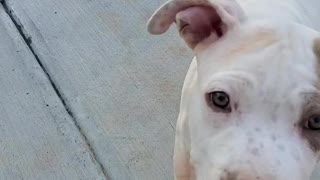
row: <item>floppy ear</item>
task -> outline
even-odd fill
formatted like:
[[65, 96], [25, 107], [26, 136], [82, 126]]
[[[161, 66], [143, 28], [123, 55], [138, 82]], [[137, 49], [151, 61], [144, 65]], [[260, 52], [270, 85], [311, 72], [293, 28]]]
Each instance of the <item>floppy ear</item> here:
[[239, 5], [235, 0], [170, 0], [159, 8], [153, 15], [150, 19], [148, 23], [148, 31], [152, 34], [162, 34], [166, 32], [169, 28], [171, 24], [175, 22], [179, 31], [180, 35], [185, 41], [189, 47], [193, 49], [201, 42], [213, 34], [213, 42], [221, 37], [227, 32], [229, 28], [241, 21], [244, 17], [244, 13]]

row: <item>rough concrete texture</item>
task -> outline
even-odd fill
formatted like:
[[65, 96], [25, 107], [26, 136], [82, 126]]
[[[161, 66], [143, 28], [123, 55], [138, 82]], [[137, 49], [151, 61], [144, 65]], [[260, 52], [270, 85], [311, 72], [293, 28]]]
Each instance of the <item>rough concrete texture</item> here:
[[43, 71], [6, 13], [0, 5], [0, 115], [0, 179], [97, 179], [106, 179], [99, 165], [92, 154], [89, 147], [71, 119], [53, 88], [46, 75]]
[[162, 37], [152, 37], [147, 33], [146, 23], [151, 14], [162, 2], [145, 0], [139, 1], [109, 1], [99, 0], [95, 1], [81, 0], [8, 0], [6, 4], [16, 22], [21, 25], [21, 30], [30, 41], [30, 45], [50, 76], [70, 112], [93, 149], [95, 155], [111, 179], [123, 180], [134, 179], [141, 180], [172, 179], [172, 160], [175, 122], [178, 114], [180, 93], [185, 73], [191, 60], [191, 53], [178, 38], [174, 32]]

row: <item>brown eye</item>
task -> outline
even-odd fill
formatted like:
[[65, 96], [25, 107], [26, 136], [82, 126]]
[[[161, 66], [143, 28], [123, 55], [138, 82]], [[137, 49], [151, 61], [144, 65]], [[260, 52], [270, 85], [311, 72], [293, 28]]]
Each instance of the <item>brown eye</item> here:
[[307, 128], [311, 130], [320, 130], [320, 116], [314, 116], [310, 118], [307, 122], [305, 126]]
[[[215, 91], [210, 93], [209, 94], [209, 100], [212, 104], [213, 105], [218, 108], [224, 110], [226, 110], [229, 106], [230, 100], [229, 95], [222, 91]], [[320, 118], [319, 119], [320, 121]]]

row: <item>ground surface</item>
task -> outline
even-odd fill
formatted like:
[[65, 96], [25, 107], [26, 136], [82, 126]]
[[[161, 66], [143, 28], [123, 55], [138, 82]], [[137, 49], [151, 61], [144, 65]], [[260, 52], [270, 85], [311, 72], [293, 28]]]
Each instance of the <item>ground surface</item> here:
[[6, 0], [0, 8], [0, 179], [69, 179], [156, 180], [172, 179], [172, 157], [175, 121], [179, 107], [180, 92], [184, 76], [191, 59], [190, 51], [182, 43], [174, 32], [169, 32], [166, 36], [154, 37], [147, 34], [145, 25], [152, 12], [164, 2], [160, 0], [153, 1], [147, 0], [134, 1], [130, 0], [117, 1], [95, 0]]

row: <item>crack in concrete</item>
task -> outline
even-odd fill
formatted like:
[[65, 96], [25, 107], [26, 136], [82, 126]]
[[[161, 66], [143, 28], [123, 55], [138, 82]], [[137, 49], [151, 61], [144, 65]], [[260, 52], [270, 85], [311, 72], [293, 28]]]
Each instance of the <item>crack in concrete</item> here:
[[51, 77], [46, 68], [45, 68], [36, 52], [34, 50], [31, 44], [32, 44], [32, 37], [27, 34], [19, 20], [19, 19], [14, 13], [7, 5], [5, 0], [0, 0], [0, 2], [5, 10], [7, 14], [10, 18], [12, 22], [13, 22], [19, 33], [35, 58], [43, 71], [46, 75], [50, 83], [57, 95], [61, 101], [65, 109], [71, 118], [74, 124], [87, 145], [91, 153], [94, 162], [96, 162], [99, 167], [105, 178], [106, 179], [110, 179], [103, 165], [98, 159], [96, 154], [89, 140], [78, 123], [75, 116], [71, 109], [67, 104], [65, 98]]

